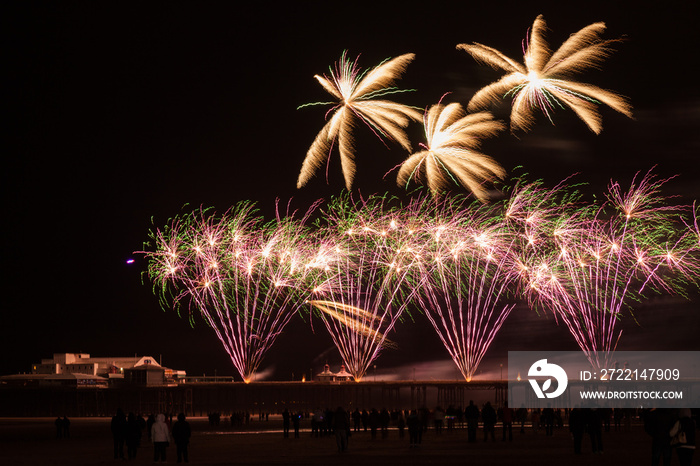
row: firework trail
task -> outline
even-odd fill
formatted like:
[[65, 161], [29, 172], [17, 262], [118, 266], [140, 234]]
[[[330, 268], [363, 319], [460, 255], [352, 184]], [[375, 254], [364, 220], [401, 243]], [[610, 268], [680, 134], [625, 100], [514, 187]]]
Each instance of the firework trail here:
[[457, 45], [458, 49], [466, 51], [478, 61], [509, 72], [499, 80], [479, 90], [472, 98], [468, 105], [469, 111], [485, 108], [509, 95], [514, 97], [511, 114], [511, 130], [529, 130], [534, 122], [533, 108], [539, 108], [551, 122], [554, 107], [570, 107], [594, 133], [599, 134], [603, 127], [597, 106], [602, 103], [632, 118], [631, 107], [624, 97], [593, 85], [572, 81], [570, 77], [590, 67], [598, 67], [613, 50], [609, 47], [615, 40], [601, 40], [600, 35], [605, 31], [605, 23], [599, 22], [590, 25], [571, 35], [555, 53], [550, 50], [544, 36], [546, 25], [543, 16], [539, 15], [533, 23], [528, 43], [524, 51], [524, 66], [494, 49], [478, 43]]
[[411, 238], [413, 227], [404, 212], [390, 207], [390, 199], [376, 196], [355, 203], [345, 196], [332, 200], [327, 209], [318, 233], [320, 240], [331, 259], [325, 259], [320, 262], [327, 264], [316, 277], [323, 285], [313, 285], [312, 298], [309, 302], [316, 310], [338, 349], [348, 371], [357, 380], [361, 380], [370, 365], [379, 355], [383, 347], [391, 344], [386, 336], [396, 325], [410, 301], [411, 287], [404, 288], [405, 283], [411, 276], [410, 271], [420, 256], [413, 248]]
[[611, 183], [607, 202], [597, 209], [592, 206], [569, 209], [554, 208], [540, 216], [541, 221], [534, 227], [543, 243], [550, 245], [534, 253], [524, 248], [526, 258], [521, 276], [526, 278], [526, 293], [555, 314], [567, 327], [594, 368], [608, 367], [622, 332], [617, 326], [631, 302], [642, 298], [645, 291], [668, 292], [683, 292], [683, 280], [697, 275], [697, 265], [689, 261], [693, 246], [691, 231], [677, 228], [684, 208], [667, 205], [658, 192], [665, 181], [648, 174], [638, 182], [634, 181], [628, 191], [624, 192], [618, 183]]
[[146, 253], [149, 258], [149, 274], [165, 305], [179, 308], [184, 304], [190, 312], [190, 321], [194, 320], [192, 311], [196, 310], [215, 332], [234, 365], [245, 382], [249, 382], [269, 349], [297, 310], [302, 306], [306, 295], [303, 288], [306, 258], [314, 246], [308, 242], [308, 236], [302, 222], [287, 217], [264, 225], [261, 218], [256, 216], [250, 204], [243, 202], [219, 218], [203, 209], [175, 219], [166, 227], [152, 233], [156, 251]]
[[461, 202], [453, 199], [438, 205], [431, 221], [424, 229], [425, 241], [421, 273], [427, 277], [416, 300], [425, 313], [465, 380], [470, 381], [495, 336], [516, 304], [507, 298], [508, 291], [518, 275], [513, 270], [512, 249], [515, 243], [502, 217], [497, 214], [495, 206], [472, 205], [464, 209]]
[[363, 122], [379, 137], [396, 141], [409, 152], [410, 143], [404, 131], [411, 120], [420, 121], [420, 113], [412, 107], [377, 98], [402, 91], [392, 86], [413, 59], [414, 54], [405, 54], [385, 62], [367, 72], [361, 72], [356, 63], [347, 58], [346, 52], [342, 53], [340, 60], [330, 72], [330, 76], [315, 76], [324, 89], [338, 101], [313, 103], [308, 105], [332, 104], [333, 115], [316, 137], [310, 148], [302, 165], [297, 184], [298, 189], [303, 187], [328, 158], [333, 146], [337, 142], [340, 155], [342, 169], [347, 189], [351, 189], [355, 172], [353, 131], [357, 121]]
[[418, 182], [422, 177], [433, 195], [438, 195], [453, 182], [461, 185], [472, 192], [479, 200], [486, 199], [486, 191], [482, 185], [483, 180], [490, 181], [505, 176], [505, 170], [490, 157], [477, 151], [483, 139], [494, 135], [503, 128], [503, 123], [494, 120], [489, 112], [481, 112], [467, 115], [458, 103], [434, 105], [425, 113], [424, 124], [427, 144], [424, 150], [411, 155], [402, 165], [397, 176], [398, 186], [405, 186], [412, 181]]

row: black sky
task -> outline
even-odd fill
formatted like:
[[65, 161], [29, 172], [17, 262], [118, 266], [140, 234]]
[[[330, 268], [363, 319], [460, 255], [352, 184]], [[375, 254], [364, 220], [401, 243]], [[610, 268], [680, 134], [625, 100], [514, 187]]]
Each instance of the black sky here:
[[[141, 249], [153, 220], [157, 226], [181, 211], [183, 204], [213, 206], [221, 211], [240, 200], [255, 200], [263, 212], [271, 215], [276, 197], [304, 209], [315, 199], [340, 192], [342, 186], [338, 158], [331, 159], [329, 183], [320, 175], [302, 190], [296, 190], [296, 178], [307, 148], [324, 123], [324, 108], [296, 109], [299, 105], [328, 98], [312, 76], [326, 72], [346, 48], [366, 69], [386, 58], [413, 51], [417, 56], [398, 85], [418, 91], [400, 96], [401, 101], [425, 108], [450, 91], [450, 99], [466, 103], [474, 91], [500, 76], [454, 48], [457, 43], [474, 41], [490, 45], [519, 60], [522, 41], [537, 14], [543, 13], [550, 29], [550, 43], [556, 48], [568, 35], [593, 22], [606, 21], [608, 38], [625, 37], [601, 70], [587, 71], [580, 79], [627, 95], [634, 106], [635, 120], [602, 108], [604, 131], [597, 137], [568, 111], [557, 111], [554, 127], [542, 117], [529, 134], [502, 134], [483, 148], [509, 170], [521, 164], [533, 176], [553, 184], [574, 173], [600, 194], [611, 177], [624, 182], [655, 165], [659, 176], [680, 175], [667, 184], [666, 193], [687, 204], [699, 198], [700, 99], [693, 68], [698, 49], [697, 16], [690, 2], [597, 2], [566, 6], [559, 2], [521, 2], [511, 8], [502, 2], [341, 3], [315, 2], [251, 2], [245, 6], [202, 6], [200, 2], [28, 2], [2, 7], [6, 125], [3, 178], [5, 258], [1, 375], [29, 370], [31, 364], [56, 352], [87, 352], [97, 356], [162, 353], [164, 364], [193, 373], [235, 373], [214, 335], [200, 323], [194, 330], [172, 312], [163, 312], [140, 272], [146, 268], [132, 252]], [[653, 337], [665, 349], [700, 349], [686, 334], [700, 327], [698, 300], [686, 303], [673, 299], [645, 306], [636, 316], [642, 326], [630, 325], [621, 341], [630, 350]], [[319, 324], [314, 336], [303, 321], [295, 321], [277, 343], [264, 367], [274, 366], [275, 378], [286, 378], [340, 358]], [[524, 309], [512, 317], [495, 343], [491, 358], [500, 357], [509, 349], [550, 349], [576, 349], [566, 330]], [[393, 191], [394, 176], [382, 176], [406, 156], [396, 145], [387, 149], [366, 134], [359, 137], [357, 184], [362, 193]], [[400, 350], [385, 353], [378, 362], [381, 368], [446, 357], [426, 321], [417, 315], [415, 321], [399, 328]], [[422, 138], [418, 125], [410, 129], [414, 142]], [[648, 333], [650, 328], [663, 328], [662, 337]]]

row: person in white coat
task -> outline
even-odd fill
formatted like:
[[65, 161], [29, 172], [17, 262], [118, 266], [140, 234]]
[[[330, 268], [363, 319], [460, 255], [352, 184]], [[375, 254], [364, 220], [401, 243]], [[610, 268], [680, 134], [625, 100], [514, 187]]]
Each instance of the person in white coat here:
[[166, 449], [169, 445], [170, 439], [170, 434], [169, 429], [166, 423], [164, 414], [158, 414], [154, 423], [151, 429], [151, 437], [154, 447], [154, 462], [166, 462]]

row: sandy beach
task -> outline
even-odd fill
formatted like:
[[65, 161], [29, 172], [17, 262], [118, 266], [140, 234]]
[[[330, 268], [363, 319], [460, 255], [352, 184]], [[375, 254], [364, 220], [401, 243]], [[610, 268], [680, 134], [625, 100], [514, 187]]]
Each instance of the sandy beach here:
[[[645, 434], [641, 425], [632, 424], [630, 432], [612, 430], [603, 434], [604, 455], [591, 454], [590, 439], [584, 436], [583, 453], [575, 456], [571, 437], [566, 426], [556, 429], [553, 436], [547, 437], [541, 429], [537, 434], [528, 427], [524, 435], [515, 427], [513, 442], [502, 442], [500, 426], [496, 428], [496, 441], [483, 443], [483, 432], [479, 430], [477, 443], [471, 444], [466, 441], [466, 428], [436, 434], [432, 429], [425, 434], [420, 448], [409, 448], [408, 433], [402, 440], [395, 428], [383, 440], [380, 433], [373, 441], [369, 432], [354, 433], [350, 439], [348, 452], [338, 453], [334, 436], [312, 438], [308, 422], [303, 423], [299, 439], [283, 437], [281, 419], [272, 415], [268, 421], [253, 420], [248, 428], [233, 430], [228, 426], [211, 427], [205, 417], [189, 418], [193, 433], [190, 445], [190, 463], [202, 465], [259, 465], [292, 464], [323, 465], [334, 464], [375, 465], [449, 465], [453, 464], [526, 465], [557, 464], [635, 465], [649, 463], [651, 453], [650, 438]], [[69, 438], [57, 439], [52, 418], [0, 418], [0, 465], [102, 465], [123, 462], [113, 459], [113, 446], [109, 418], [72, 418]], [[153, 448], [145, 437], [133, 464], [153, 464]], [[168, 463], [176, 463], [175, 447], [171, 444], [167, 451]]]

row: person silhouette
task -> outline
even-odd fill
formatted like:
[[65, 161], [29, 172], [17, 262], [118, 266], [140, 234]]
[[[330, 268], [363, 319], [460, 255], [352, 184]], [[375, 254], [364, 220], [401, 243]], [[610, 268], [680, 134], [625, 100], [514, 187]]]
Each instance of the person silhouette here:
[[409, 438], [410, 448], [414, 448], [418, 447], [421, 443], [422, 437], [422, 423], [418, 415], [418, 411], [414, 409], [410, 413], [407, 419], [407, 425], [409, 433]]
[[681, 408], [678, 413], [679, 421], [678, 429], [684, 434], [685, 442], [683, 443], [681, 438], [677, 438], [678, 442], [675, 446], [679, 461], [681, 466], [690, 466], [692, 463], [692, 459], [696, 446], [696, 428], [695, 423], [691, 417], [691, 410], [687, 408]]
[[658, 465], [661, 459], [664, 466], [668, 466], [671, 464], [672, 452], [670, 432], [676, 420], [675, 416], [671, 409], [661, 409], [653, 408], [643, 413], [644, 426], [645, 432], [652, 437], [652, 466]]
[[127, 419], [120, 407], [111, 421], [111, 430], [113, 438], [114, 452], [114, 459], [124, 459], [124, 446], [126, 438], [127, 426]]
[[571, 412], [569, 416], [569, 429], [572, 435], [574, 444], [574, 454], [581, 454], [582, 441], [586, 427], [586, 420], [585, 413], [577, 405]]
[[156, 420], [154, 415], [150, 414], [146, 422], [146, 429], [148, 440], [151, 441], [151, 433], [152, 427]]
[[603, 454], [602, 432], [603, 422], [600, 410], [593, 408], [585, 410], [587, 421], [587, 426], [591, 441], [592, 451], [595, 454]]
[[551, 406], [551, 403], [547, 403], [547, 407], [543, 409], [541, 418], [545, 425], [545, 431], [547, 436], [553, 436], [554, 420], [554, 411]]
[[439, 405], [433, 412], [433, 421], [436, 434], [441, 434], [445, 417], [445, 413]]
[[284, 438], [288, 438], [289, 436], [290, 420], [290, 414], [286, 407], [282, 414], [283, 422], [283, 434]]
[[292, 416], [292, 423], [294, 431], [294, 438], [299, 438], [299, 434], [300, 424], [302, 414], [300, 413], [293, 413]]
[[497, 419], [497, 415], [495, 410], [492, 406], [490, 402], [486, 402], [486, 403], [482, 411], [482, 415], [484, 436], [484, 441], [487, 441], [489, 434], [490, 434], [492, 440], [495, 441], [495, 424]]
[[65, 438], [69, 438], [70, 436], [70, 421], [67, 416], [64, 415], [64, 416], [61, 422], [63, 437]]
[[513, 409], [508, 407], [507, 401], [502, 409], [502, 417], [503, 433], [502, 440], [506, 442], [506, 432], [508, 435], [508, 441], [513, 441], [512, 426], [514, 414]]
[[319, 435], [320, 427], [323, 421], [323, 413], [320, 408], [316, 408], [313, 412], [311, 416], [311, 428], [312, 432], [311, 433], [312, 437], [318, 437]]
[[139, 420], [133, 412], [130, 412], [127, 418], [127, 422], [126, 435], [125, 439], [127, 448], [127, 457], [130, 461], [136, 458], [137, 451], [140, 445], [142, 434], [142, 428]]
[[359, 432], [360, 430], [361, 420], [362, 416], [359, 410], [359, 408], [356, 408], [354, 412], [353, 410], [352, 417], [354, 428], [354, 432]]
[[474, 404], [473, 400], [470, 400], [464, 414], [467, 423], [468, 433], [468, 442], [472, 443], [476, 442], [477, 432], [478, 425], [479, 411], [478, 407]]
[[531, 422], [532, 428], [534, 433], [538, 433], [540, 425], [541, 421], [541, 416], [539, 408], [535, 408], [532, 412], [531, 418]]
[[399, 438], [403, 439], [405, 435], [406, 420], [405, 415], [403, 410], [399, 410], [398, 412], [397, 419], [397, 423], [399, 435]]
[[62, 420], [60, 416], [58, 416], [54, 422], [54, 424], [56, 428], [56, 438], [61, 440], [63, 432], [62, 424]]
[[377, 431], [380, 423], [380, 419], [379, 412], [374, 408], [372, 408], [369, 415], [369, 422], [371, 437], [372, 440], [376, 439]]
[[382, 434], [382, 438], [388, 438], [388, 430], [391, 418], [391, 417], [387, 409], [383, 408], [379, 414], [379, 423]]
[[188, 446], [191, 435], [191, 429], [189, 424], [186, 420], [185, 413], [178, 413], [177, 420], [174, 424], [172, 430], [172, 436], [176, 446], [177, 460], [178, 463], [183, 462], [188, 463]]
[[350, 429], [350, 421], [348, 413], [339, 405], [334, 414], [332, 424], [336, 439], [338, 450], [341, 453], [347, 450], [348, 444], [348, 436]]
[[517, 410], [516, 414], [516, 418], [517, 420], [520, 424], [520, 433], [523, 434], [525, 433], [525, 424], [527, 420], [528, 414], [527, 410], [524, 405], [525, 404], [521, 404], [521, 407]]

